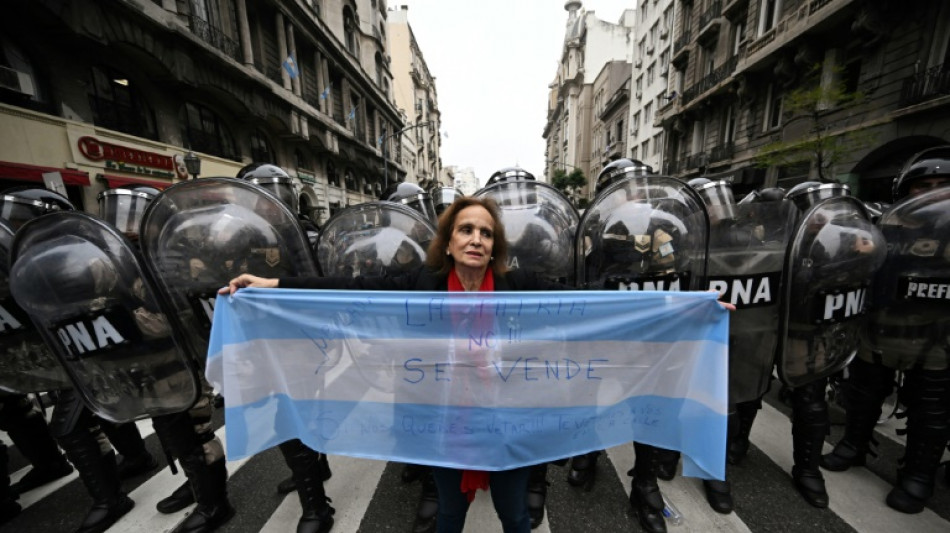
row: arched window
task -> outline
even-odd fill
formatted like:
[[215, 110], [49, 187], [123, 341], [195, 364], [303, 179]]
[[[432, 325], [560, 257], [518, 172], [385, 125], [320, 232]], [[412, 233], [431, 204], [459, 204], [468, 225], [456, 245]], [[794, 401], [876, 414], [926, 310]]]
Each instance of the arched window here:
[[93, 121], [96, 125], [116, 130], [141, 137], [157, 140], [157, 131], [153, 111], [141, 96], [134, 82], [125, 74], [106, 66], [93, 66], [91, 70], [92, 82], [89, 86], [88, 96], [93, 116]]
[[194, 150], [238, 161], [241, 159], [235, 147], [233, 137], [228, 129], [217, 115], [209, 109], [198, 104], [186, 103], [182, 110], [181, 122], [184, 129], [183, 133], [185, 147]]
[[257, 162], [264, 162], [276, 164], [274, 152], [265, 137], [263, 133], [259, 131], [254, 131], [250, 137], [250, 145], [252, 161]]
[[343, 8], [344, 33], [346, 49], [354, 55], [358, 55], [358, 48], [356, 30], [357, 32], [357, 21], [353, 9], [348, 5]]

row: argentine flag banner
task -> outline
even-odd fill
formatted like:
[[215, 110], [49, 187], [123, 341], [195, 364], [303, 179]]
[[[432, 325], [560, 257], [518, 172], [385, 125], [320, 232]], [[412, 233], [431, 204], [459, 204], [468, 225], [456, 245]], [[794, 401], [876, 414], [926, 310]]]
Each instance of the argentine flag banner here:
[[716, 293], [583, 291], [543, 292], [407, 292], [265, 289], [242, 289], [232, 296], [219, 296], [215, 305], [206, 376], [225, 397], [227, 456], [232, 460], [249, 456], [295, 437], [316, 450], [330, 454], [475, 470], [502, 470], [560, 459], [635, 441], [683, 452], [685, 476], [724, 479], [725, 469], [728, 375], [728, 312], [718, 305]]

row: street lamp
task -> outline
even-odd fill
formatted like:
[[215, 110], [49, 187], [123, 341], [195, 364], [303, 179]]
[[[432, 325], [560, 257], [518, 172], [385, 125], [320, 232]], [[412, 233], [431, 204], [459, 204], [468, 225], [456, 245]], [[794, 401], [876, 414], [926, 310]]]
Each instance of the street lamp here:
[[425, 121], [418, 123], [409, 125], [392, 134], [388, 135], [385, 134], [385, 125], [383, 128], [383, 135], [379, 138], [383, 145], [384, 173], [384, 185], [383, 190], [385, 191], [388, 187], [388, 139], [399, 136], [406, 131], [417, 128], [430, 125], [432, 121]]
[[201, 160], [194, 152], [190, 151], [184, 156], [183, 160], [186, 167], [187, 172], [192, 175], [192, 179], [196, 179], [200, 173], [201, 169]]

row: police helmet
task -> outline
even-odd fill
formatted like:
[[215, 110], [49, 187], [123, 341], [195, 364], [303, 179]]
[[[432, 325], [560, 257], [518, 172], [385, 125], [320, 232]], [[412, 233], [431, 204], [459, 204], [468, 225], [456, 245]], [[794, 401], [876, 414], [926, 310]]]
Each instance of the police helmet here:
[[634, 159], [621, 158], [610, 163], [604, 167], [598, 175], [595, 190], [595, 194], [599, 194], [610, 185], [627, 177], [653, 174], [653, 168], [650, 166], [638, 160]]
[[417, 184], [406, 182], [395, 182], [389, 184], [381, 195], [380, 200], [403, 204], [416, 210], [433, 222], [437, 220], [436, 212], [430, 194]]
[[736, 215], [734, 195], [730, 183], [724, 180], [713, 181], [706, 178], [694, 178], [687, 183], [702, 199], [709, 213], [719, 219], [734, 219]]
[[264, 188], [279, 198], [296, 216], [299, 208], [299, 199], [295, 190], [293, 179], [281, 167], [267, 163], [252, 163], [242, 168], [237, 174], [235, 178], [249, 181]]
[[821, 183], [813, 181], [808, 181], [800, 183], [789, 189], [785, 196], [789, 200], [793, 201], [798, 209], [803, 212], [820, 201], [829, 198], [850, 195], [850, 186], [838, 183]]
[[49, 189], [25, 186], [20, 186], [5, 190], [0, 196], [0, 219], [6, 220], [12, 226], [17, 229], [29, 220], [51, 212], [60, 211], [73, 211], [76, 207], [64, 196]]
[[500, 182], [513, 181], [535, 181], [536, 179], [534, 175], [527, 171], [519, 167], [505, 167], [493, 173], [486, 184], [486, 187]]
[[779, 202], [785, 199], [786, 195], [785, 189], [780, 187], [768, 187], [752, 191], [738, 202], [740, 204], [769, 202]]
[[437, 215], [441, 215], [458, 197], [462, 196], [458, 190], [452, 187], [440, 187], [434, 191], [435, 193], [434, 204], [435, 210]]
[[943, 145], [921, 151], [910, 158], [894, 181], [892, 191], [893, 198], [895, 202], [909, 195], [912, 183], [921, 181], [937, 178], [944, 178], [938, 182], [933, 184], [934, 187], [945, 185], [950, 182], [950, 145]]
[[134, 239], [138, 237], [140, 223], [147, 205], [161, 193], [157, 188], [146, 185], [135, 185], [128, 187], [121, 187], [103, 191], [98, 195], [99, 211], [100, 218], [113, 226], [130, 238]]

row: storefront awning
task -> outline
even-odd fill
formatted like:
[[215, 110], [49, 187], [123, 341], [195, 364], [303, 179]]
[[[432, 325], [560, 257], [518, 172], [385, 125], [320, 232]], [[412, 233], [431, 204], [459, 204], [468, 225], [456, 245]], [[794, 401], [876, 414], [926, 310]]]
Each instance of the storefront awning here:
[[90, 185], [88, 173], [76, 170], [32, 165], [8, 162], [0, 162], [0, 179], [19, 180], [24, 181], [43, 182], [43, 174], [50, 172], [58, 172], [62, 177], [64, 185], [71, 185], [86, 186]]
[[139, 178], [119, 176], [104, 174], [99, 174], [97, 177], [107, 182], [109, 188], [114, 188], [132, 185], [147, 185], [162, 190], [172, 185], [172, 183], [168, 181], [162, 181]]

